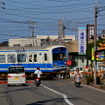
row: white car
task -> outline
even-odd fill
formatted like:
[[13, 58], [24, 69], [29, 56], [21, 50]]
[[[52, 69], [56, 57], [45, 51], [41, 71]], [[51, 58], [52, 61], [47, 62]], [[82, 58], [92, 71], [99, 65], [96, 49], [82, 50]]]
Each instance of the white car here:
[[26, 85], [26, 75], [25, 74], [24, 67], [20, 66], [12, 66], [8, 68], [8, 73], [7, 80], [7, 84], [8, 86], [13, 85], [20, 85], [18, 84]]

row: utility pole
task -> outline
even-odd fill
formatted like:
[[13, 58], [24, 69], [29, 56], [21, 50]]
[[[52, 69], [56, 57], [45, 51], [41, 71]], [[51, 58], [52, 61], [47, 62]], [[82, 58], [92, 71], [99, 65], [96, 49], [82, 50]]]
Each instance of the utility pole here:
[[35, 27], [31, 26], [32, 35], [33, 39], [33, 47], [35, 45], [34, 42], [35, 33], [34, 28]]
[[86, 53], [87, 61], [86, 65], [88, 66], [88, 52], [87, 54], [88, 48], [88, 40], [89, 42], [88, 37], [88, 33], [89, 29], [88, 28], [88, 24], [86, 28], [87, 29], [86, 32]]
[[97, 48], [97, 44], [96, 46], [97, 42], [96, 44], [97, 40], [97, 19], [98, 15], [97, 17], [98, 11], [97, 5], [96, 7], [95, 5], [95, 12], [94, 16], [95, 14], [94, 19], [94, 84], [97, 84], [96, 76], [97, 66], [96, 54]]
[[65, 35], [64, 28], [65, 30], [63, 22], [60, 18], [60, 20], [58, 20], [58, 40], [61, 42], [65, 40]]
[[[94, 16], [95, 14], [94, 19], [94, 83], [97, 84], [96, 76], [97, 66], [96, 54], [97, 48], [97, 42], [96, 44], [97, 40], [97, 22], [98, 14], [99, 12], [104, 10], [105, 9], [105, 5], [104, 7], [99, 7], [95, 6], [95, 12]], [[101, 8], [103, 9], [100, 9]]]
[[34, 38], [36, 38], [34, 27], [33, 25], [36, 23], [33, 21], [29, 21], [30, 26], [29, 27], [31, 31], [31, 35], [33, 39], [33, 47], [35, 45], [34, 43], [34, 41], [35, 43]]

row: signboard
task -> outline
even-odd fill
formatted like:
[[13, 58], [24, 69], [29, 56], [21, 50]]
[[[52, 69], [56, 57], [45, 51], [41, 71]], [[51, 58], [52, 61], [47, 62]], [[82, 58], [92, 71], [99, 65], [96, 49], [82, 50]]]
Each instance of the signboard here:
[[86, 27], [80, 27], [78, 30], [79, 38], [78, 36], [79, 40], [79, 51], [78, 51], [80, 55], [86, 55]]
[[70, 60], [68, 60], [67, 63], [67, 65], [72, 65], [72, 61]]
[[101, 43], [99, 43], [100, 47], [99, 46], [99, 50], [105, 49], [105, 44]]
[[92, 48], [92, 60], [95, 60], [96, 57], [96, 60], [105, 60], [105, 51], [97, 51], [95, 56], [94, 54], [94, 48]]
[[105, 60], [105, 51], [98, 51], [100, 52], [96, 52], [96, 60]]
[[93, 47], [92, 50], [92, 60], [95, 60], [94, 49]]
[[87, 31], [88, 35], [88, 41], [90, 39], [94, 39], [94, 32], [95, 26], [93, 25], [87, 25], [87, 29], [88, 33]]

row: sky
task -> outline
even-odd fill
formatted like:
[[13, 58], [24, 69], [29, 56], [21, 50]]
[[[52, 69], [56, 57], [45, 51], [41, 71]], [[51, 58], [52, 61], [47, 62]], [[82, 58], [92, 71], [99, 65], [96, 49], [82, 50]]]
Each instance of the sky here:
[[[58, 20], [61, 18], [66, 28], [65, 31], [65, 35], [74, 35], [78, 36], [78, 27], [86, 27], [87, 24], [94, 24], [94, 10], [95, 6], [96, 6], [100, 7], [98, 8], [99, 12], [98, 11], [97, 26], [97, 30], [99, 35], [103, 34], [102, 33], [102, 30], [105, 30], [105, 1], [103, 0], [1, 0], [0, 3], [0, 42], [7, 41], [12, 38], [24, 38], [31, 37], [32, 33], [32, 28], [34, 29], [35, 33], [36, 36], [41, 35], [58, 35]], [[2, 2], [6, 4], [4, 6], [2, 3]], [[5, 9], [1, 8], [4, 7]]]

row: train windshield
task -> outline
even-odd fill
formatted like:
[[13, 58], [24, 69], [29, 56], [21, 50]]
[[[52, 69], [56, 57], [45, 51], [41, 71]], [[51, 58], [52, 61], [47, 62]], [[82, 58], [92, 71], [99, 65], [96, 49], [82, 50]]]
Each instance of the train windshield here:
[[66, 48], [62, 47], [58, 48], [53, 49], [53, 61], [57, 61], [66, 60]]
[[24, 71], [24, 67], [10, 67], [8, 72], [11, 73], [23, 73]]

